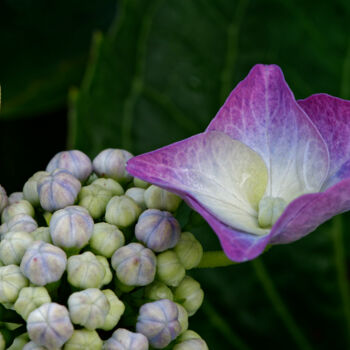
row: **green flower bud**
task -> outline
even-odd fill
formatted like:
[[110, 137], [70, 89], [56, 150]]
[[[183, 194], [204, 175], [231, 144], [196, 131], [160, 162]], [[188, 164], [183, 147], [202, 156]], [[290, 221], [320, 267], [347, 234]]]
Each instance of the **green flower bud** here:
[[172, 292], [169, 287], [166, 286], [163, 282], [155, 281], [152, 284], [148, 285], [145, 289], [145, 297], [150, 300], [153, 301], [164, 299], [168, 299], [172, 301], [173, 300], [173, 296]]
[[50, 303], [51, 299], [45, 287], [26, 287], [22, 288], [16, 301], [14, 305], [15, 311], [26, 321], [29, 315], [29, 314], [37, 308], [46, 303]]
[[7, 230], [8, 232], [12, 231], [20, 231], [31, 232], [37, 229], [38, 226], [35, 220], [30, 216], [26, 214], [18, 214], [11, 218], [7, 223]]
[[86, 185], [90, 185], [91, 184], [97, 179], [98, 179], [98, 175], [96, 173], [92, 172], [91, 174], [85, 182]]
[[164, 210], [172, 212], [176, 210], [181, 202], [181, 198], [174, 194], [161, 188], [154, 185], [152, 185], [148, 188], [147, 188], [144, 194], [144, 197], [147, 208], [151, 209], [155, 209]]
[[144, 188], [142, 189], [147, 189], [150, 185], [149, 183], [138, 178], [134, 177], [133, 182], [135, 187]]
[[72, 337], [68, 340], [64, 346], [63, 350], [102, 350], [103, 342], [96, 331], [90, 330], [82, 329], [80, 330], [75, 330], [73, 333]]
[[198, 282], [192, 278], [188, 276], [186, 276], [179, 285], [175, 288], [174, 293], [174, 300], [181, 304], [187, 311], [189, 316], [194, 315], [201, 305], [203, 301], [204, 297], [204, 293], [200, 286]]
[[85, 181], [88, 178], [92, 171], [92, 165], [91, 161], [87, 155], [82, 152], [78, 150], [68, 150], [70, 151], [65, 151], [57, 153], [50, 161], [46, 169], [49, 173], [57, 169], [65, 169], [69, 171], [75, 177], [81, 181]]
[[153, 347], [157, 349], [161, 349], [165, 347], [181, 333], [181, 326], [178, 317], [178, 309], [175, 303], [166, 299], [153, 302], [145, 304], [140, 308], [136, 326], [136, 331], [146, 336]]
[[107, 204], [112, 197], [111, 193], [99, 186], [93, 184], [83, 187], [79, 195], [80, 200], [79, 201], [79, 205], [83, 207], [88, 210], [90, 214], [94, 219], [98, 219], [104, 215]]
[[149, 248], [156, 252], [161, 252], [174, 247], [177, 243], [180, 237], [181, 229], [177, 220], [168, 212], [155, 209], [150, 209], [143, 212], [140, 216], [135, 228], [135, 232], [136, 238], [144, 243]]
[[118, 279], [117, 278], [114, 280], [115, 288], [116, 292], [118, 296], [119, 296], [125, 293], [128, 293], [135, 289], [135, 286], [129, 286], [123, 283]]
[[93, 183], [93, 185], [96, 185], [102, 188], [107, 191], [113, 196], [120, 196], [124, 194], [124, 190], [122, 186], [117, 182], [112, 179], [106, 178], [97, 178]]
[[116, 250], [123, 246], [125, 242], [124, 234], [115, 226], [107, 223], [101, 222], [103, 223], [98, 223], [94, 225], [93, 235], [92, 236], [89, 243], [92, 250], [96, 253], [106, 257], [110, 258]]
[[187, 340], [194, 339], [202, 339], [200, 335], [194, 331], [190, 330], [186, 330], [185, 332], [181, 334], [177, 340], [180, 342]]
[[3, 210], [8, 204], [8, 198], [5, 190], [0, 184], [0, 214], [1, 214]]
[[73, 323], [80, 325], [90, 330], [103, 327], [108, 313], [110, 309], [110, 305], [108, 300], [106, 296], [102, 292], [102, 291], [96, 288], [90, 288], [82, 291], [73, 293], [68, 299], [68, 306], [70, 317]]
[[3, 211], [1, 216], [2, 222], [8, 222], [14, 217], [19, 214], [25, 214], [30, 216], [33, 217], [35, 213], [34, 209], [30, 203], [26, 200], [22, 200], [18, 202], [10, 205], [6, 207]]
[[177, 340], [178, 344], [174, 346], [174, 350], [208, 350], [207, 344], [205, 342], [197, 333], [191, 330], [188, 330], [181, 334]]
[[104, 343], [103, 350], [149, 350], [149, 344], [147, 338], [143, 334], [131, 332], [125, 329], [119, 328], [113, 334], [111, 338], [110, 338]]
[[119, 227], [127, 227], [135, 223], [137, 219], [141, 213], [141, 209], [135, 201], [129, 197], [125, 196], [115, 196], [107, 203], [105, 218], [108, 223], [116, 225]]
[[31, 231], [31, 235], [35, 241], [43, 241], [47, 243], [52, 243], [49, 227], [38, 227], [37, 229], [32, 232]]
[[5, 304], [14, 303], [16, 300], [21, 289], [28, 285], [28, 281], [22, 274], [19, 267], [15, 265], [8, 265], [0, 267], [0, 303]]
[[103, 285], [109, 284], [112, 280], [113, 276], [107, 259], [105, 257], [101, 256], [96, 256], [97, 260], [104, 266], [105, 270], [105, 274], [104, 278], [102, 282]]
[[0, 333], [0, 350], [4, 350], [6, 349], [6, 345], [5, 340], [1, 332]]
[[15, 338], [12, 344], [7, 350], [23, 350], [26, 344], [28, 344], [29, 340], [28, 334], [26, 333], [23, 334]]
[[86, 245], [91, 237], [93, 232], [94, 224], [93, 220], [86, 209], [78, 206], [70, 206], [63, 209], [56, 211], [52, 216], [50, 223], [50, 233], [53, 243], [56, 245], [66, 249], [71, 249], [73, 248], [80, 249]]
[[8, 198], [9, 205], [15, 204], [16, 203], [24, 199], [23, 194], [23, 192], [13, 192], [13, 194], [12, 192]]
[[40, 241], [34, 241], [28, 248], [23, 257], [20, 267], [23, 274], [34, 284], [39, 286], [43, 286], [49, 283], [60, 280], [66, 268], [67, 260], [65, 252], [61, 249], [51, 244]]
[[119, 300], [119, 299], [112, 290], [108, 289], [102, 291], [108, 300], [110, 307], [109, 311], [107, 315], [104, 323], [102, 327], [99, 327], [102, 329], [106, 331], [112, 330], [118, 323], [125, 310], [125, 307], [122, 301]]
[[69, 283], [75, 287], [80, 289], [95, 288], [100, 288], [103, 284], [106, 272], [104, 265], [100, 262], [94, 254], [90, 252], [86, 252], [79, 255], [75, 255], [68, 258], [67, 270], [68, 278]]
[[49, 175], [49, 173], [45, 171], [40, 171], [35, 173], [32, 177], [30, 177], [24, 185], [23, 190], [23, 197], [33, 205], [35, 206], [39, 206], [40, 202], [38, 190], [38, 182], [43, 178]]
[[139, 205], [142, 210], [146, 209], [146, 206], [144, 198], [145, 189], [140, 188], [136, 187], [131, 187], [133, 188], [129, 188], [126, 192], [125, 195], [131, 198]]
[[56, 303], [46, 303], [41, 306], [30, 313], [27, 320], [27, 328], [30, 339], [37, 344], [45, 347], [50, 350], [53, 350], [61, 347], [73, 334], [73, 326], [70, 320], [68, 310], [63, 306]]
[[180, 335], [188, 329], [188, 314], [185, 308], [181, 305], [177, 303], [175, 303], [178, 309], [178, 320], [180, 324], [181, 328]]
[[123, 283], [130, 286], [142, 286], [150, 284], [154, 279], [156, 271], [156, 257], [152, 251], [138, 243], [131, 243], [116, 250], [112, 257], [112, 266], [116, 271], [118, 279]]
[[38, 345], [32, 341], [28, 342], [25, 346], [24, 344], [23, 350], [45, 350], [46, 348], [39, 345]]
[[203, 250], [202, 246], [192, 233], [188, 232], [183, 232], [180, 237], [179, 243], [175, 246], [174, 250], [185, 269], [191, 269], [197, 266], [201, 260], [203, 255]]
[[41, 178], [38, 182], [38, 191], [40, 203], [43, 209], [52, 212], [70, 205], [73, 205], [81, 188], [81, 184], [79, 180], [74, 177], [69, 171], [62, 169], [55, 169], [52, 173]]
[[3, 240], [0, 243], [0, 260], [6, 265], [14, 264], [15, 266], [20, 264], [24, 254], [27, 249], [33, 241], [31, 234], [26, 232], [10, 232], [5, 235]]
[[96, 173], [100, 176], [105, 177], [109, 177], [121, 183], [129, 182], [132, 178], [125, 169], [126, 163], [133, 155], [127, 151], [119, 149], [106, 149], [98, 154], [93, 161], [93, 168]]
[[165, 283], [166, 285], [174, 287], [178, 285], [182, 281], [185, 276], [185, 270], [174, 251], [167, 251], [162, 253], [157, 256], [157, 278], [161, 281]]

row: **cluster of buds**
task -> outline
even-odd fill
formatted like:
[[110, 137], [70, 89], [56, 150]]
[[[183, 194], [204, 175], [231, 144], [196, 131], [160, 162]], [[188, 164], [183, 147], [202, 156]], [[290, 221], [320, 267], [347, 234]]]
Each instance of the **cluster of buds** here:
[[108, 149], [103, 151], [92, 161], [83, 153], [77, 150], [60, 152], [50, 161], [45, 171], [36, 172], [25, 184], [22, 191], [7, 196], [6, 192], [0, 185], [0, 349], [44, 349], [143, 350], [152, 349], [207, 350], [206, 342], [196, 333], [188, 329], [190, 316], [194, 315], [201, 305], [204, 295], [199, 283], [185, 273], [199, 264], [203, 253], [202, 246], [192, 233], [182, 231], [176, 216], [181, 199], [170, 192], [130, 176], [125, 169], [126, 163], [132, 156], [129, 152], [117, 149]]

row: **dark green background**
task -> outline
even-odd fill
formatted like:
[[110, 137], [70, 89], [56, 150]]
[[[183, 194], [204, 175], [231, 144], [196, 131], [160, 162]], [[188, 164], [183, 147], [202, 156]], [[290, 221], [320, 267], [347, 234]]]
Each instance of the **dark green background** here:
[[[297, 99], [322, 91], [350, 99], [350, 2], [344, 1], [241, 0], [122, 0], [87, 1], [1, 0], [0, 5], [0, 81], [2, 88], [2, 108], [0, 116], [0, 182], [9, 192], [19, 190], [30, 174], [42, 169], [56, 152], [67, 147], [80, 148], [92, 157], [105, 147], [123, 147], [137, 154], [180, 140], [204, 129], [232, 89], [256, 63], [275, 63], [281, 66]], [[193, 271], [206, 292], [206, 300], [201, 311], [191, 319], [191, 327], [203, 335], [211, 349], [349, 349], [350, 328], [349, 263], [350, 247], [348, 216], [344, 215], [337, 221], [332, 221], [299, 242], [285, 246], [276, 246], [255, 262], [212, 270]], [[190, 228], [209, 250], [219, 248], [217, 238], [199, 216], [193, 215]]]

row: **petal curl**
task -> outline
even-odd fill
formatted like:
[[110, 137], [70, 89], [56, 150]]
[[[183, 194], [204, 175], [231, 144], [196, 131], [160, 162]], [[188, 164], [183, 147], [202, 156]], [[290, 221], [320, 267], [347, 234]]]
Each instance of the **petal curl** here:
[[269, 171], [269, 182], [266, 195], [274, 197], [280, 197], [289, 202], [303, 194], [319, 191], [328, 174], [329, 158], [327, 147], [321, 135], [305, 113], [296, 102], [292, 93], [285, 81], [282, 72], [277, 65], [255, 65], [249, 74], [232, 92], [209, 126], [207, 130], [217, 130], [225, 133], [232, 138], [240, 141], [256, 151], [264, 159]]
[[350, 102], [342, 99], [325, 94], [316, 94], [298, 102], [303, 109], [316, 126], [327, 144], [330, 157], [330, 166], [328, 176], [322, 188], [325, 189], [346, 178], [350, 178]]

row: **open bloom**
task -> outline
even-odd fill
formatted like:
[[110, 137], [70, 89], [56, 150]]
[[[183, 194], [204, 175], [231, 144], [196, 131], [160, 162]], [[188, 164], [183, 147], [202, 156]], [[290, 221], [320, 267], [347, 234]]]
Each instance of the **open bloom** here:
[[190, 206], [204, 217], [219, 237], [223, 248], [228, 257], [235, 261], [243, 261], [255, 258], [264, 250], [267, 244], [283, 244], [299, 239], [333, 216], [350, 209], [350, 102], [324, 94], [318, 94], [297, 102], [285, 81], [280, 68], [274, 65], [256, 65], [245, 79], [234, 89], [205, 132], [155, 151], [135, 157], [128, 162], [127, 170], [133, 175], [181, 195]]

